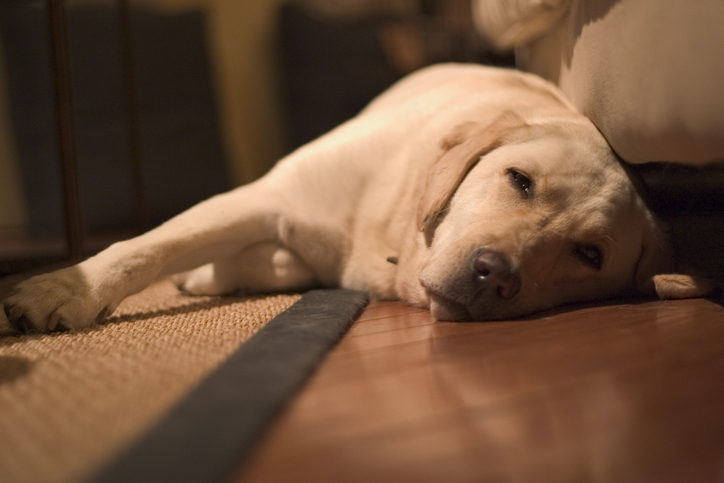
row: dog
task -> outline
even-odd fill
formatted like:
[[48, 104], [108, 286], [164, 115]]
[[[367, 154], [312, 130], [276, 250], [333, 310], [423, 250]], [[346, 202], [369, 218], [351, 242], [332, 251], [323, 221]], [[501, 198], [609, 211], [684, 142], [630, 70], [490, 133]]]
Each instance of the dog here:
[[321, 286], [366, 290], [376, 299], [401, 299], [413, 305], [430, 308], [435, 319], [462, 321], [512, 318], [572, 302], [590, 301], [634, 293], [670, 298], [703, 296], [713, 289], [707, 281], [678, 273], [663, 229], [643, 201], [630, 174], [589, 119], [578, 113], [555, 86], [531, 74], [477, 65], [446, 64], [425, 68], [404, 78], [370, 103], [358, 116], [287, 156], [260, 180], [206, 200], [147, 233], [116, 244], [77, 265], [20, 282], [3, 304], [8, 319], [17, 330], [42, 332], [86, 327], [103, 320], [124, 298], [170, 275], [181, 289], [194, 295], [297, 290]]

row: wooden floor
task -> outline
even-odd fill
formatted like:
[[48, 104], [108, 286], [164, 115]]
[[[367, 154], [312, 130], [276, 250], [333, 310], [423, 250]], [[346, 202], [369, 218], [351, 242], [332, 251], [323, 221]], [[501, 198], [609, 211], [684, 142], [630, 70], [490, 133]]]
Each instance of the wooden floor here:
[[272, 427], [252, 457], [240, 467], [234, 482], [462, 482], [724, 482], [724, 307], [712, 301], [702, 299], [579, 308], [523, 321], [475, 323], [435, 323], [428, 312], [395, 303], [373, 303]]

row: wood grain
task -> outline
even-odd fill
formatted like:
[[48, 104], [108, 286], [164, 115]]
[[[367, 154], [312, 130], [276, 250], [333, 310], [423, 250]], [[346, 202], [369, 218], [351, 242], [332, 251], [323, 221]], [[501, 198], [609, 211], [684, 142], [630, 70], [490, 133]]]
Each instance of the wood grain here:
[[302, 392], [295, 398], [233, 480], [238, 482], [313, 481], [507, 481], [718, 482], [724, 477], [724, 308], [711, 300], [690, 300], [581, 307], [519, 321], [472, 323], [435, 323], [428, 312], [398, 303], [380, 302], [372, 303]]

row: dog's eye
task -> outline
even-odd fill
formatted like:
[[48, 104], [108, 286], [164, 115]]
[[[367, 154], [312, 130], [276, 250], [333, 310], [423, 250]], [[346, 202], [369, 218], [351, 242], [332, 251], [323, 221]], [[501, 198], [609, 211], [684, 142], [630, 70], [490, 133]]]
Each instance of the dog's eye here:
[[529, 178], [518, 171], [514, 169], [509, 169], [508, 172], [511, 181], [514, 186], [520, 191], [524, 198], [529, 198], [532, 194], [532, 183]]
[[603, 264], [604, 257], [602, 250], [598, 246], [592, 245], [580, 245], [575, 247], [574, 252], [582, 261], [596, 270], [600, 270]]

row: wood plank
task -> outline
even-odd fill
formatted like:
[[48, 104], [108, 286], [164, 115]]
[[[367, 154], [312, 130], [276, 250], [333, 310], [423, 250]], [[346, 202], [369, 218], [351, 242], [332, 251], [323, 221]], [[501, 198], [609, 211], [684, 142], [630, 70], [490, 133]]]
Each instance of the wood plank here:
[[724, 457], [724, 307], [710, 300], [690, 300], [591, 306], [541, 314], [526, 320], [478, 323], [437, 323], [426, 311], [391, 302], [374, 302], [322, 365], [307, 387], [295, 398], [233, 480], [241, 482], [293, 481], [683, 481], [721, 481]]

